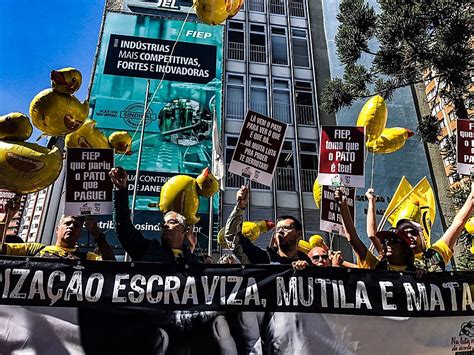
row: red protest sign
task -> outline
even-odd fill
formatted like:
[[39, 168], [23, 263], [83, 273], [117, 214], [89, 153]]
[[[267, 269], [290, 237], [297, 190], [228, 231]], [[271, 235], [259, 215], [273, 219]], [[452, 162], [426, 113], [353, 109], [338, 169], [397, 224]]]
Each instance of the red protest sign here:
[[321, 128], [320, 149], [319, 169], [318, 180], [321, 185], [336, 186], [364, 187], [365, 183], [364, 169], [365, 169], [364, 159], [365, 155], [365, 127], [333, 126], [324, 126]]
[[461, 119], [457, 119], [457, 173], [464, 175], [469, 175], [474, 168], [474, 121]]

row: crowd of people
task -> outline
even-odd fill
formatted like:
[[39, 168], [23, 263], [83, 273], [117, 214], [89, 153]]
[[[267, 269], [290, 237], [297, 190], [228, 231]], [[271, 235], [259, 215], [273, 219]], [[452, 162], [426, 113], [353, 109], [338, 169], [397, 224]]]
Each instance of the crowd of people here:
[[[344, 260], [340, 251], [330, 249], [324, 244], [316, 246], [306, 253], [298, 249], [298, 242], [303, 238], [302, 225], [296, 217], [288, 215], [280, 216], [277, 220], [270, 244], [267, 248], [261, 248], [242, 235], [243, 217], [249, 202], [250, 193], [247, 186], [243, 186], [236, 192], [236, 204], [225, 224], [224, 236], [227, 245], [233, 254], [224, 254], [217, 263], [228, 264], [238, 263], [247, 264], [290, 264], [296, 272], [310, 266], [402, 271], [413, 271], [418, 278], [427, 272], [444, 270], [452, 256], [454, 246], [473, 210], [474, 196], [473, 190], [446, 232], [433, 245], [426, 245], [423, 236], [423, 228], [416, 218], [401, 218], [389, 230], [377, 231], [375, 213], [375, 192], [370, 188], [366, 194], [368, 200], [367, 237], [372, 241], [374, 248], [370, 249], [361, 241], [355, 227], [342, 188], [335, 191], [335, 200], [339, 204], [346, 238], [351, 246], [357, 259], [356, 264]], [[160, 239], [148, 239], [132, 224], [127, 187], [127, 173], [120, 167], [111, 169], [109, 175], [114, 186], [114, 205], [116, 233], [121, 245], [133, 261], [197, 264], [211, 264], [214, 260], [208, 255], [199, 255], [195, 252], [197, 237], [183, 215], [174, 211], [166, 213], [163, 220]], [[198, 319], [207, 326], [202, 329], [215, 340], [220, 353], [261, 353], [264, 346], [272, 353], [271, 347], [289, 341], [287, 333], [278, 335], [283, 324], [288, 327], [294, 315], [283, 313], [268, 314], [257, 312], [243, 312], [231, 315], [213, 315], [210, 322], [204, 312], [198, 312], [200, 316], [192, 317], [194, 321]], [[64, 259], [103, 260], [112, 261], [116, 259], [112, 249], [94, 220], [75, 216], [63, 216], [56, 229], [56, 241], [54, 245], [46, 245], [39, 243], [3, 243], [1, 253], [8, 255], [33, 256]], [[190, 344], [180, 341], [184, 336], [158, 323], [159, 352], [169, 351], [173, 345], [178, 354]], [[87, 229], [94, 239], [97, 249], [93, 252], [82, 252], [77, 245], [82, 226]], [[16, 209], [14, 202], [9, 201], [3, 214], [4, 224], [0, 226], [0, 236]], [[270, 345], [263, 340], [269, 334], [280, 339]], [[230, 329], [239, 327], [238, 338], [230, 336]]]

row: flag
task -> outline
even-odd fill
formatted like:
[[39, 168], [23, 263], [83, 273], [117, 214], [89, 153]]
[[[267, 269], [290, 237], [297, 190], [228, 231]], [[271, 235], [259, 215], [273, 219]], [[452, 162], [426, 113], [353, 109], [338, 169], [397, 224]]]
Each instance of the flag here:
[[384, 215], [384, 219], [391, 221], [392, 217], [394, 211], [401, 202], [405, 200], [405, 199], [412, 190], [413, 188], [404, 175], [401, 179], [399, 184], [386, 210]]
[[417, 185], [414, 192], [418, 199], [421, 212], [421, 219], [420, 223], [423, 227], [423, 231], [427, 247], [430, 246], [430, 238], [432, 226], [435, 220], [436, 216], [436, 204], [435, 200], [434, 193], [430, 184], [425, 176]]
[[217, 117], [214, 111], [213, 119], [212, 136], [212, 172], [216, 179], [220, 182], [220, 186], [221, 190], [224, 190], [224, 179], [223, 181], [224, 173], [224, 166], [222, 146], [221, 145], [219, 131], [217, 121]]

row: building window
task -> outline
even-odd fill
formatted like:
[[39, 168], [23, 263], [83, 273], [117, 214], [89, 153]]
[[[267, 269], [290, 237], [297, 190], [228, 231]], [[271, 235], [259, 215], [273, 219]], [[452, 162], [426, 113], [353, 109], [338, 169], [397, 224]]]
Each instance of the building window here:
[[284, 0], [270, 0], [270, 13], [272, 14], [285, 15], [285, 5]]
[[228, 38], [227, 45], [227, 53], [228, 59], [241, 60], [245, 60], [244, 29], [244, 24], [240, 22], [228, 21], [228, 29], [227, 34]]
[[244, 116], [245, 109], [244, 104], [245, 100], [244, 83], [244, 77], [237, 75], [228, 75], [227, 85], [226, 104], [226, 115], [228, 119], [235, 119], [242, 120]]
[[291, 114], [291, 109], [290, 94], [289, 85], [288, 81], [282, 80], [274, 80], [273, 85], [273, 118], [281, 122], [286, 123], [292, 123]]
[[277, 190], [284, 191], [296, 191], [295, 185], [294, 162], [293, 145], [291, 141], [285, 141], [282, 148], [281, 154], [280, 154], [274, 178], [276, 181], [276, 186]]
[[455, 111], [453, 111], [455, 110], [451, 111], [448, 115], [449, 120], [452, 121], [456, 120], [457, 119]]
[[301, 177], [301, 187], [303, 192], [312, 192], [313, 188], [314, 181], [316, 180], [318, 173], [318, 148], [317, 143], [313, 142], [300, 142], [299, 146], [300, 148], [300, 155]]
[[286, 40], [287, 36], [285, 28], [276, 27], [272, 27], [271, 30], [272, 59], [272, 64], [288, 65], [288, 59], [287, 42]]
[[437, 121], [439, 122], [439, 126], [441, 130], [442, 129], [446, 127], [446, 124], [443, 118], [442, 120]]
[[261, 114], [266, 115], [268, 114], [267, 107], [267, 82], [265, 78], [261, 78], [251, 77], [250, 80], [250, 109]]
[[432, 88], [427, 94], [427, 101], [430, 101], [435, 97], [436, 93], [436, 86]]
[[441, 111], [441, 105], [442, 104], [438, 103], [433, 107], [432, 111], [432, 115], [434, 116], [439, 112]]
[[309, 125], [314, 125], [315, 123], [313, 104], [313, 99], [312, 86], [310, 82], [295, 81], [295, 90], [296, 112], [296, 119], [298, 124]]
[[301, 17], [305, 17], [304, 2], [304, 0], [289, 0], [289, 4], [290, 16]]
[[248, 0], [248, 5], [249, 11], [259, 12], [263, 13], [265, 9], [265, 0]]
[[267, 59], [266, 50], [266, 37], [265, 26], [262, 25], [250, 24], [250, 61], [260, 63], [266, 63], [266, 57]]
[[293, 29], [292, 32], [293, 54], [294, 65], [301, 67], [310, 67], [309, 62], [309, 58], [307, 42], [308, 42], [306, 31], [302, 30]]

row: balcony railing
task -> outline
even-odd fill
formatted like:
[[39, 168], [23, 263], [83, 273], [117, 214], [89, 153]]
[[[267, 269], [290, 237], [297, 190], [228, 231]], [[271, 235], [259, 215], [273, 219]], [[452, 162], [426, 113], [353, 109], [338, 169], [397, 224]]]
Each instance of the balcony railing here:
[[243, 43], [235, 42], [227, 42], [227, 53], [228, 59], [240, 60], [244, 60], [245, 58], [245, 54], [244, 45]]
[[250, 62], [266, 63], [266, 47], [261, 45], [250, 44]]
[[301, 183], [301, 187], [303, 192], [312, 192], [313, 188], [314, 181], [315, 181], [318, 175], [318, 171], [317, 170], [309, 169], [301, 169], [300, 172]]
[[226, 117], [229, 119], [237, 119], [242, 120], [244, 117], [244, 101], [242, 100], [237, 100], [230, 97], [227, 98], [226, 107]]
[[273, 118], [281, 122], [290, 124], [292, 123], [291, 114], [290, 104], [286, 103], [274, 102], [273, 105]]
[[282, 0], [272, 0], [270, 4], [270, 13], [274, 14], [285, 15], [285, 7]]
[[264, 0], [251, 0], [248, 2], [249, 10], [251, 11], [260, 12], [264, 12]]
[[296, 107], [296, 119], [298, 124], [307, 125], [314, 125], [315, 121], [314, 119], [314, 115], [313, 106], [309, 105], [305, 105], [297, 104]]
[[277, 190], [284, 191], [296, 191], [295, 184], [294, 172], [294, 168], [283, 168], [277, 167], [276, 169], [274, 178], [276, 182], [276, 186]]
[[254, 112], [260, 113], [264, 115], [267, 115], [267, 102], [263, 101], [255, 101], [251, 99], [250, 102], [250, 106], [251, 110], [256, 111]]
[[293, 1], [290, 0], [289, 2], [290, 16], [301, 17], [305, 17], [304, 6], [303, 2]]

